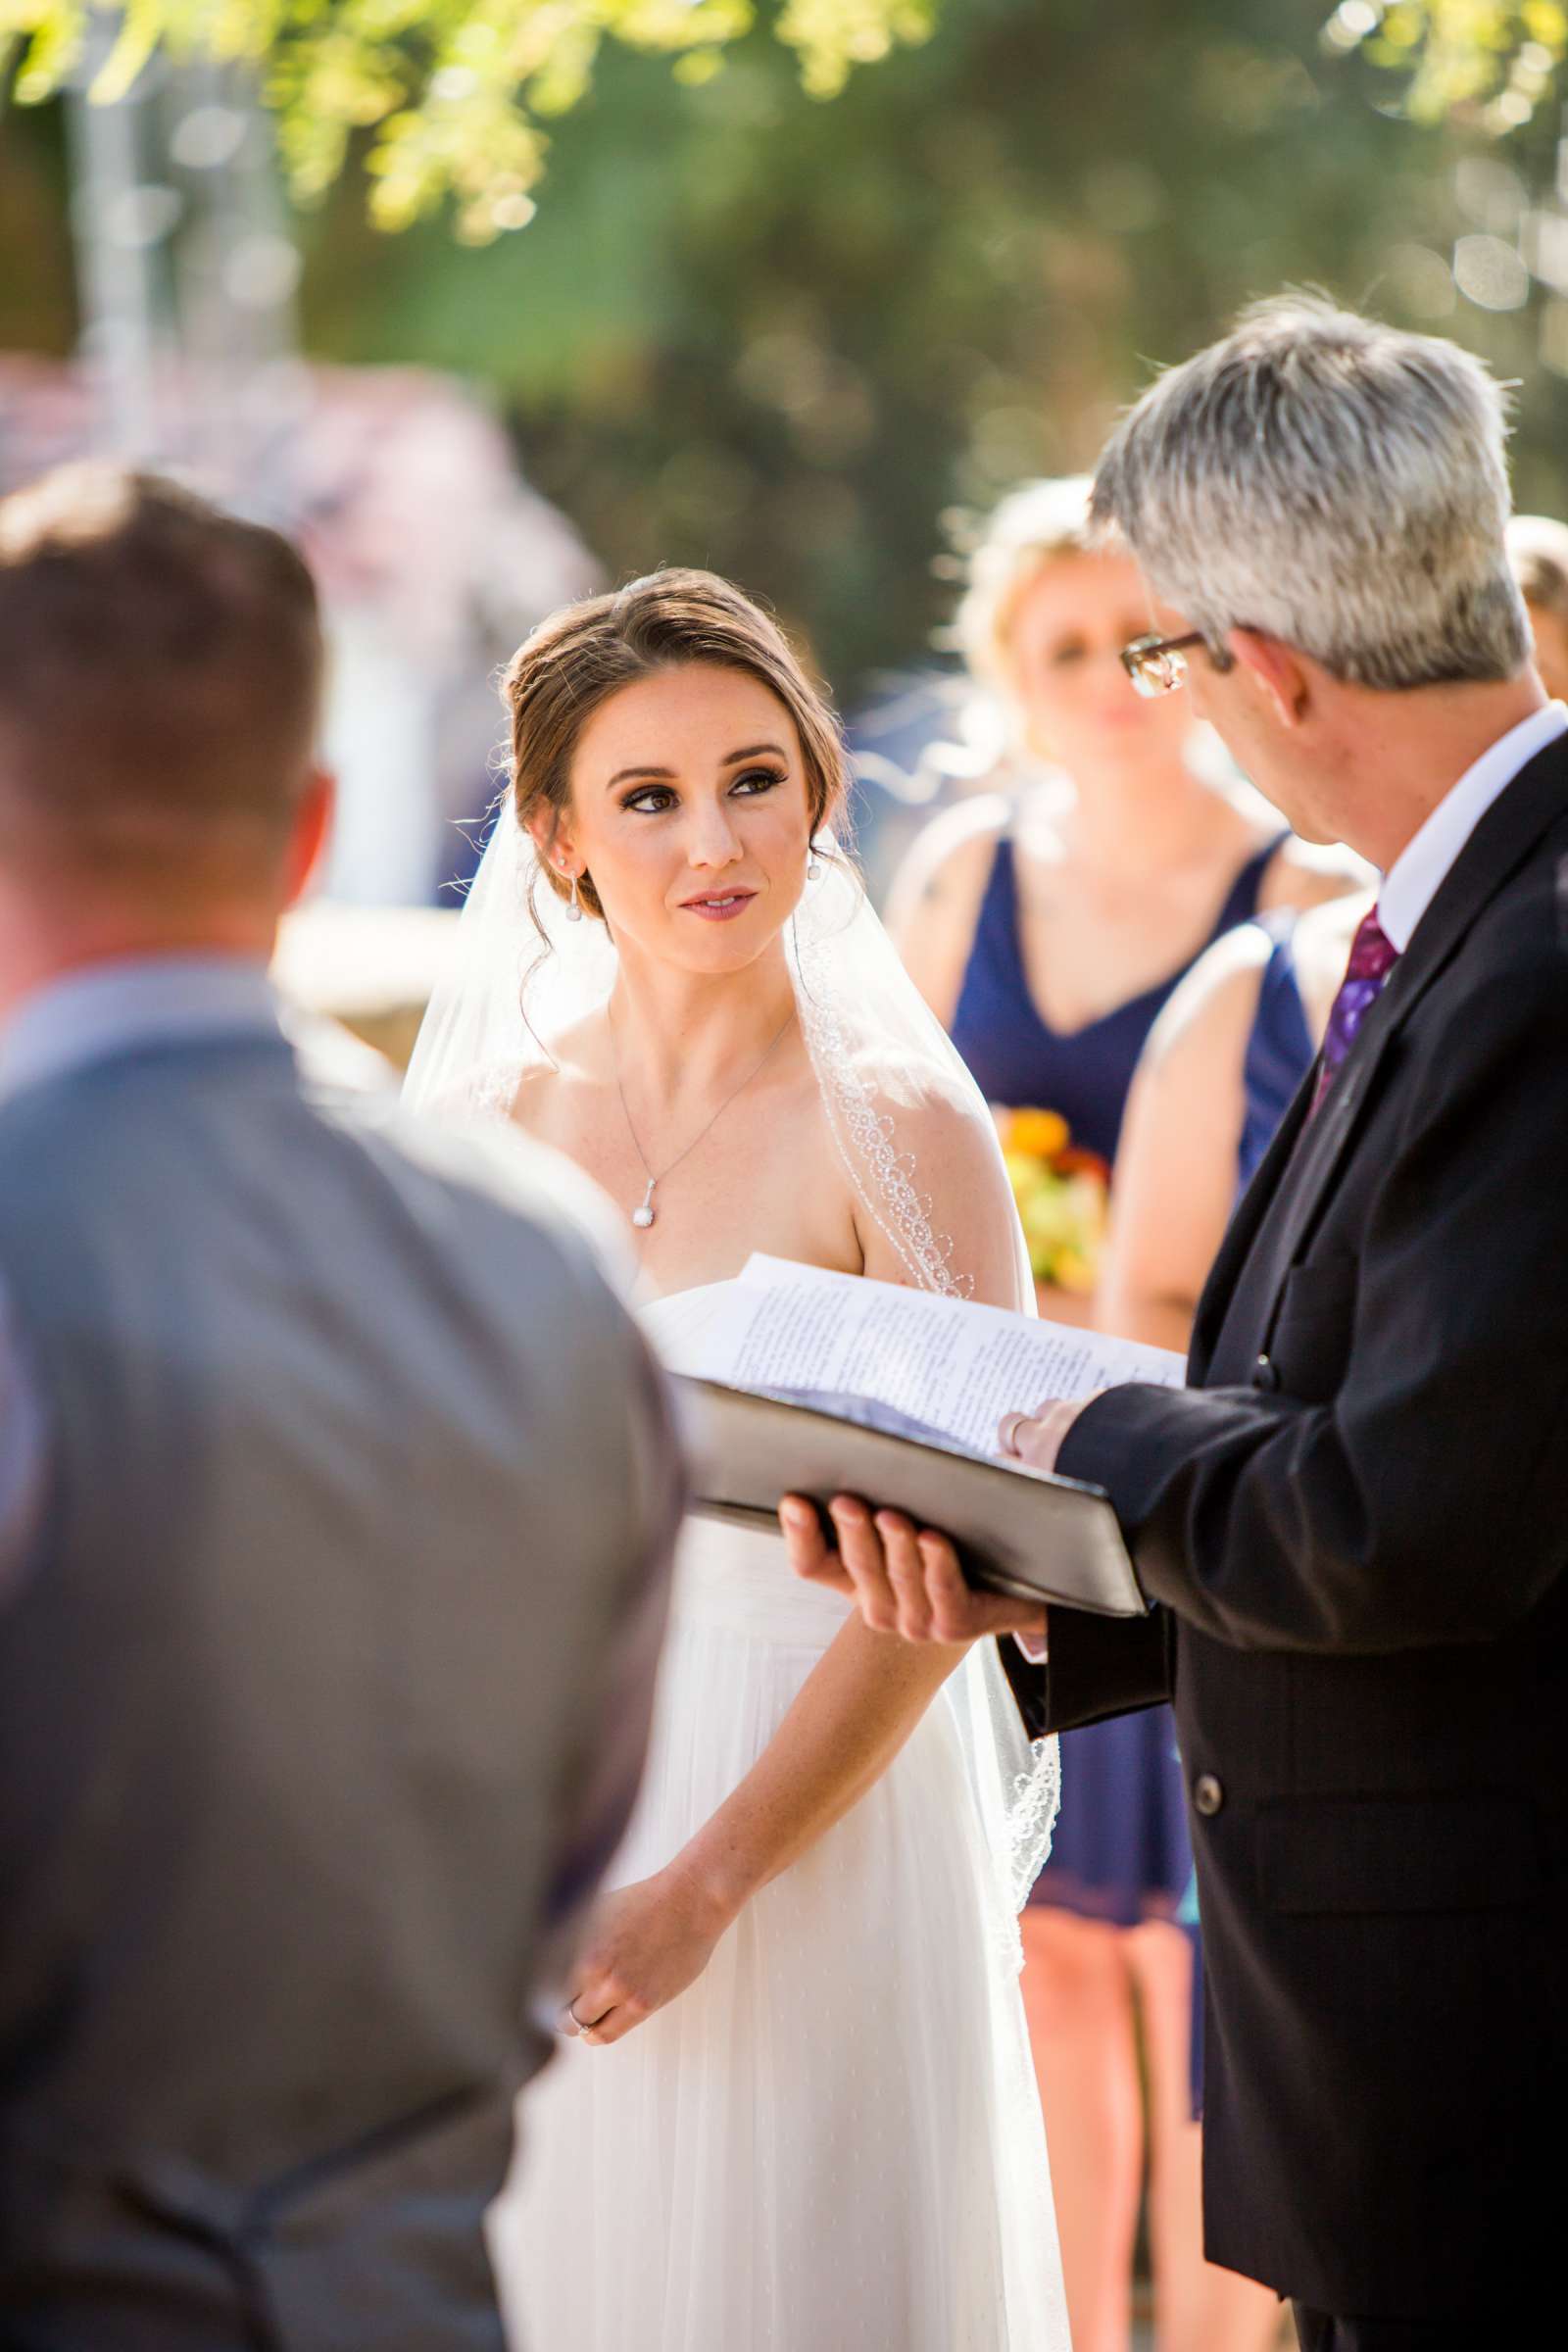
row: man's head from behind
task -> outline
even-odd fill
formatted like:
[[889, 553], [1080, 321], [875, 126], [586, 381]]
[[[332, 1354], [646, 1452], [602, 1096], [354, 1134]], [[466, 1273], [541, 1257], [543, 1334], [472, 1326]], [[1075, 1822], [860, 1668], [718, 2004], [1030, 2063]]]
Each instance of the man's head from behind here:
[[323, 657], [315, 588], [300, 556], [276, 533], [226, 514], [170, 481], [94, 463], [65, 467], [0, 502], [0, 876], [9, 896], [78, 917], [129, 945], [172, 937], [255, 946], [302, 881], [324, 823], [328, 789], [313, 762]]
[[1160, 377], [1120, 422], [1102, 458], [1094, 496], [1096, 519], [1124, 533], [1160, 607], [1160, 629], [1202, 632], [1190, 668], [1196, 698], [1259, 782], [1309, 832], [1314, 809], [1292, 806], [1292, 793], [1386, 725], [1397, 697], [1401, 725], [1469, 688], [1509, 686], [1530, 662], [1530, 627], [1503, 542], [1509, 507], [1504, 392], [1477, 360], [1447, 341], [1390, 329], [1309, 295], [1289, 295], [1249, 310], [1229, 336]]

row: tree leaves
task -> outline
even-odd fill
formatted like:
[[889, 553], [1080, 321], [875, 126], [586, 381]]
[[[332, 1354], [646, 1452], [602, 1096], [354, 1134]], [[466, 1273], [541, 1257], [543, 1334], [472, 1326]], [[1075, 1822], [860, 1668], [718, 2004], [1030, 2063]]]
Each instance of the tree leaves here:
[[[162, 44], [178, 54], [257, 60], [278, 121], [279, 148], [295, 198], [317, 200], [342, 172], [357, 136], [363, 135], [370, 216], [383, 228], [400, 229], [450, 204], [460, 239], [480, 244], [530, 220], [550, 142], [542, 124], [570, 111], [587, 94], [604, 41], [670, 57], [679, 79], [698, 84], [722, 70], [727, 48], [754, 27], [754, 0], [110, 0], [103, 13], [121, 18], [119, 34], [91, 88], [92, 99], [109, 104], [126, 93]], [[775, 13], [776, 37], [797, 55], [804, 86], [816, 97], [836, 96], [856, 66], [875, 62], [928, 32], [936, 0], [784, 0]], [[0, 59], [19, 53], [13, 88], [23, 104], [47, 99], [77, 66], [89, 12], [84, 0], [0, 0]]]
[[1568, 48], [1568, 10], [1557, 0], [1343, 0], [1324, 26], [1324, 47], [1344, 53], [1361, 50], [1373, 65], [1398, 74], [1404, 82], [1403, 107], [1415, 120], [1438, 122], [1452, 117], [1477, 118], [1494, 134], [1521, 128], [1552, 89]]

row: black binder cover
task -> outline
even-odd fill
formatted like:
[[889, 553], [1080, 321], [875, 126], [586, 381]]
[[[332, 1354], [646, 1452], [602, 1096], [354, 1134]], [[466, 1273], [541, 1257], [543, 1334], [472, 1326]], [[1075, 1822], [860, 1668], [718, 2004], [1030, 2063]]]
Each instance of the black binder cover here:
[[798, 1392], [757, 1392], [677, 1375], [677, 1393], [699, 1513], [736, 1524], [776, 1526], [776, 1506], [785, 1493], [798, 1493], [823, 1504], [836, 1494], [854, 1494], [952, 1536], [967, 1580], [995, 1592], [1123, 1618], [1148, 1613], [1114, 1512], [1102, 1490], [972, 1452], [912, 1419], [867, 1399]]

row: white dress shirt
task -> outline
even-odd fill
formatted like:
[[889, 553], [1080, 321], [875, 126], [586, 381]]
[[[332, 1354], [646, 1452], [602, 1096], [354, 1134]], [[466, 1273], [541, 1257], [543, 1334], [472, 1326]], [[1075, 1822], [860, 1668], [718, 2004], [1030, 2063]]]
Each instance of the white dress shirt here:
[[1568, 729], [1568, 707], [1554, 701], [1511, 728], [1468, 768], [1431, 813], [1385, 875], [1377, 900], [1378, 921], [1393, 947], [1403, 954], [1420, 920], [1483, 816], [1531, 760]]

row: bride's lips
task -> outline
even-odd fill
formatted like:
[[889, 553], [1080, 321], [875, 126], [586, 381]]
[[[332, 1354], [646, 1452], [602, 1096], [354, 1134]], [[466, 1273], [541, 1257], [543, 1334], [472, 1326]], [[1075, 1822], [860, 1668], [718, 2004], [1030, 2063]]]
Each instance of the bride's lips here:
[[753, 890], [737, 890], [715, 892], [682, 902], [682, 909], [696, 914], [708, 921], [720, 922], [731, 920], [742, 914], [757, 895]]

